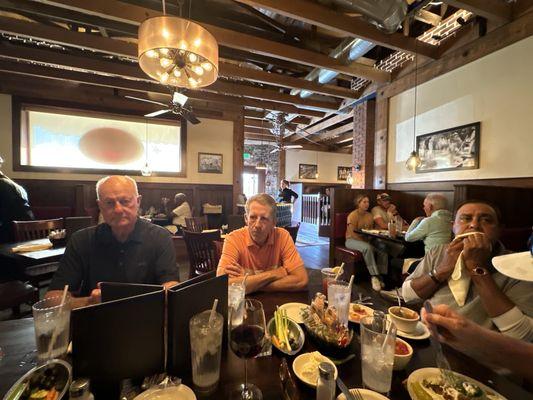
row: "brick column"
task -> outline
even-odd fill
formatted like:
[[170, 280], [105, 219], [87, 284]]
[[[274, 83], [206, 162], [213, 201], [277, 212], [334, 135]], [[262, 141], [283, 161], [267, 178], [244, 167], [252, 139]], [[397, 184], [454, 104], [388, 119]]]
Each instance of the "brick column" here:
[[[355, 105], [353, 112], [354, 116], [353, 133], [352, 172], [353, 181], [352, 188], [372, 188], [374, 175], [374, 148], [375, 126], [375, 100], [371, 100]], [[359, 165], [360, 170], [357, 171]]]

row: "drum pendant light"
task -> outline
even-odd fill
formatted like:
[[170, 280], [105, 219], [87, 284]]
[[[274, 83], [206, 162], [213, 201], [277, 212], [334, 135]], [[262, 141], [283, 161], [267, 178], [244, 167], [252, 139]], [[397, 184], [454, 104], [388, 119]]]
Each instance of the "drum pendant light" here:
[[144, 21], [139, 28], [138, 39], [138, 55], [140, 68], [148, 75], [163, 84], [172, 86], [192, 89], [207, 86], [215, 82], [218, 76], [218, 44], [215, 38], [204, 28], [200, 25], [184, 18], [166, 15], [165, 4], [163, 0], [163, 16], [152, 17]]

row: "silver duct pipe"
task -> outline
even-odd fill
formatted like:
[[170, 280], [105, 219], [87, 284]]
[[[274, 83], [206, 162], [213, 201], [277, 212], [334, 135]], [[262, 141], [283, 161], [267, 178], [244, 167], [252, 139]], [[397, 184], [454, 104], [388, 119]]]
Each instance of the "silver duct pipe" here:
[[360, 13], [371, 23], [375, 25], [381, 30], [387, 33], [392, 33], [396, 32], [406, 16], [408, 7], [405, 0], [318, 0], [321, 4], [335, 5], [346, 11]]
[[[350, 38], [343, 40], [335, 49], [330, 52], [329, 57], [343, 59], [347, 65], [365, 54], [375, 46], [373, 43], [360, 39], [355, 39]], [[309, 81], [313, 81], [317, 79], [319, 83], [324, 84], [328, 83], [338, 75], [338, 73], [330, 70], [315, 68], [303, 78]], [[302, 98], [308, 97], [313, 93], [305, 90], [301, 91], [297, 89], [293, 89], [290, 93], [295, 96], [299, 93]]]

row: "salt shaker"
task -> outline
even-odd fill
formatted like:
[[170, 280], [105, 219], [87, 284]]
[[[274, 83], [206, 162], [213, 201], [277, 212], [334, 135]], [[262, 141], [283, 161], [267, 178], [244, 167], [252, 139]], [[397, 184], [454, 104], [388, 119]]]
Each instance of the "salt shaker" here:
[[335, 387], [336, 387], [334, 375], [334, 368], [331, 364], [326, 362], [319, 363], [319, 376], [317, 384], [316, 396], [316, 400], [333, 400], [335, 396]]
[[81, 378], [73, 381], [70, 386], [69, 391], [69, 396], [70, 400], [94, 400], [94, 396], [90, 391], [90, 383], [88, 379]]

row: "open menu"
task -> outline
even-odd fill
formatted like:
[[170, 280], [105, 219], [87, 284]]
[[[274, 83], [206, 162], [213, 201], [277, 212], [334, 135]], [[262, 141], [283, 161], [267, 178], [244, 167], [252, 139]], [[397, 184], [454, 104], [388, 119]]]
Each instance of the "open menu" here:
[[213, 272], [179, 284], [166, 291], [162, 286], [118, 283], [101, 283], [102, 303], [73, 310], [71, 316], [73, 349], [72, 354], [74, 376], [104, 381], [113, 381], [128, 378], [140, 378], [166, 371], [175, 376], [183, 376], [191, 370], [190, 352], [189, 321], [192, 316], [211, 307], [215, 298], [219, 299], [217, 310], [227, 321], [227, 276], [215, 277]]

